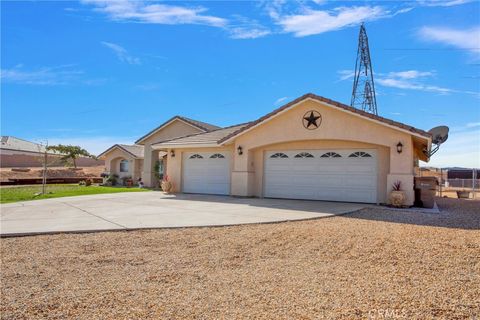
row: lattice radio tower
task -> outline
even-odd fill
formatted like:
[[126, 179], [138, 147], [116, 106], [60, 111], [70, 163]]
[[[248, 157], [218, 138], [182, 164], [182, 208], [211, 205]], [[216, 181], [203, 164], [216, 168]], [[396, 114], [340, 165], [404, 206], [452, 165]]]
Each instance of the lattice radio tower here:
[[374, 82], [367, 34], [363, 22], [360, 28], [359, 39], [356, 62], [353, 89], [352, 93], [351, 106], [373, 114], [378, 115]]

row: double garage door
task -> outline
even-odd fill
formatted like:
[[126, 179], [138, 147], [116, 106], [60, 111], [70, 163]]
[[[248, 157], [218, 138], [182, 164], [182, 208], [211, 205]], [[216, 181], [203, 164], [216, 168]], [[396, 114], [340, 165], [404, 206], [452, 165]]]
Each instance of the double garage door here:
[[285, 151], [270, 151], [265, 154], [264, 197], [280, 198], [322, 200], [356, 202], [375, 203], [377, 199], [377, 163], [375, 150], [354, 150], [307, 150]]
[[[377, 156], [375, 150], [365, 149], [364, 150], [352, 149], [348, 150], [289, 150], [269, 151], [265, 153], [264, 180], [264, 196], [274, 198], [302, 199], [357, 202], [373, 203], [377, 202]], [[230, 194], [231, 158], [231, 152], [201, 152], [197, 153], [184, 153], [183, 164], [183, 192], [226, 195]]]
[[201, 152], [197, 153], [184, 153], [183, 164], [183, 192], [188, 193], [217, 194], [222, 195], [226, 195], [230, 194], [230, 161], [231, 157], [230, 152]]

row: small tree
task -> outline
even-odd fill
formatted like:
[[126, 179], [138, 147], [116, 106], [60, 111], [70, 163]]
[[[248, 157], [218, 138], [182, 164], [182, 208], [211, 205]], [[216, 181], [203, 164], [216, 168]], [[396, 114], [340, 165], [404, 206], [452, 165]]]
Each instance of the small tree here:
[[76, 167], [77, 169], [76, 163], [76, 159], [80, 156], [96, 159], [96, 157], [84, 149], [78, 146], [66, 145], [58, 144], [60, 145], [48, 146], [46, 150], [50, 150], [55, 151], [61, 154], [62, 158], [61, 159], [65, 161], [72, 160], [75, 169]]

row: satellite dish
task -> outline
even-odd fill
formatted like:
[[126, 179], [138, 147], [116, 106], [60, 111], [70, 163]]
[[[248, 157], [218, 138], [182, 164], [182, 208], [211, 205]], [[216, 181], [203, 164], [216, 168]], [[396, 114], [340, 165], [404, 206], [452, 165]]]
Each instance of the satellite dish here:
[[432, 143], [438, 145], [442, 144], [443, 143], [448, 139], [448, 135], [449, 129], [447, 126], [439, 126], [432, 128], [429, 132], [432, 136]]
[[433, 154], [437, 152], [441, 144], [445, 142], [448, 138], [449, 128], [446, 126], [439, 126], [432, 128], [429, 132], [432, 136], [432, 142], [435, 146], [434, 148], [429, 151], [424, 149], [424, 153], [430, 158]]

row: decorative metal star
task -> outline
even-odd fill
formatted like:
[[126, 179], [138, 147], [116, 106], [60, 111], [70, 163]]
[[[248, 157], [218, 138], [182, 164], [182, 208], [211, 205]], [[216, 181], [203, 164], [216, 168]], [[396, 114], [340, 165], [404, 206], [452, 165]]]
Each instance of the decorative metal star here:
[[310, 129], [312, 129], [318, 128], [320, 124], [316, 122], [319, 120], [317, 119], [321, 119], [320, 113], [319, 115], [318, 112], [310, 111], [310, 113], [307, 117], [308, 111], [303, 118], [304, 122], [304, 126], [309, 130], [311, 126], [315, 127]]

